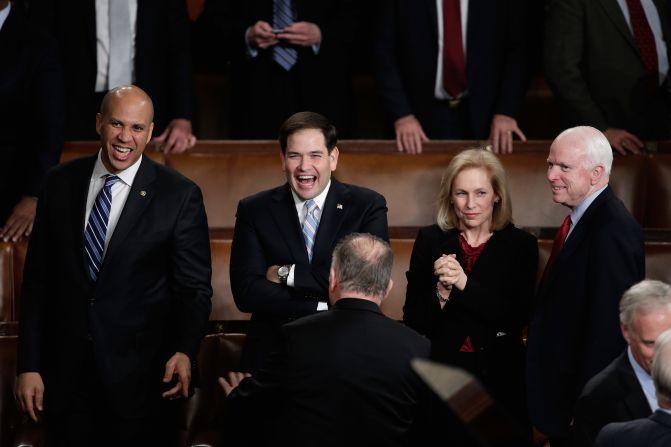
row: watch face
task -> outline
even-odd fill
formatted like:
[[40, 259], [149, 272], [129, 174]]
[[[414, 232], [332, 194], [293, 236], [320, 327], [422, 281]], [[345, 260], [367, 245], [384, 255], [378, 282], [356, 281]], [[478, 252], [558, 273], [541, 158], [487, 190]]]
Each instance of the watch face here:
[[288, 276], [289, 272], [289, 268], [285, 265], [286, 266], [281, 266], [278, 270], [278, 275], [281, 277]]

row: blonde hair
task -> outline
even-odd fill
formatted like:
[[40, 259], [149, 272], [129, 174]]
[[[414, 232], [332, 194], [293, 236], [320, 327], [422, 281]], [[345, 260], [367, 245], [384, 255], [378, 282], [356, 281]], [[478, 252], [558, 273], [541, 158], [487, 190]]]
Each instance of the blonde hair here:
[[492, 215], [492, 231], [501, 230], [512, 221], [512, 206], [505, 171], [499, 159], [492, 153], [485, 149], [478, 148], [463, 150], [453, 158], [443, 174], [438, 199], [437, 225], [444, 231], [459, 227], [459, 221], [451, 201], [454, 180], [459, 173], [466, 169], [475, 168], [483, 169], [488, 173], [494, 194], [498, 196], [500, 200], [494, 203]]

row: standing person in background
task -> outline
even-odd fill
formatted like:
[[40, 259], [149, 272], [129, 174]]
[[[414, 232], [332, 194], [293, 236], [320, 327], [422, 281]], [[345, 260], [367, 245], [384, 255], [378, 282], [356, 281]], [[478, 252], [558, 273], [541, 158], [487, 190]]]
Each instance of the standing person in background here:
[[626, 421], [648, 417], [659, 407], [651, 374], [651, 370], [655, 341], [661, 333], [671, 328], [671, 286], [660, 281], [652, 280], [644, 280], [628, 289], [620, 301], [620, 320], [622, 333], [628, 345], [627, 349], [603, 370], [589, 381], [577, 401], [571, 426], [570, 447], [592, 447], [599, 431], [608, 423]]
[[0, 239], [16, 241], [31, 234], [37, 206], [37, 199], [47, 170], [58, 163], [63, 143], [63, 119], [62, 110], [64, 103], [63, 80], [56, 43], [44, 32], [25, 20], [23, 8], [4, 0], [0, 0], [0, 153], [2, 160], [0, 167]]
[[191, 69], [189, 25], [185, 0], [31, 0], [29, 7], [31, 19], [53, 34], [60, 46], [60, 55], [65, 78], [65, 90], [67, 94], [65, 140], [85, 140], [97, 138], [92, 120], [105, 93], [118, 85], [135, 84], [146, 91], [155, 103], [155, 128], [153, 143], [167, 153], [181, 153], [192, 147], [196, 140], [192, 130], [193, 100], [193, 85]]
[[421, 229], [414, 244], [407, 278], [408, 284], [403, 316], [403, 323], [430, 338], [432, 345], [432, 359], [463, 368], [475, 375], [492, 395], [517, 418], [518, 422], [530, 432], [530, 426], [526, 413], [524, 373], [525, 350], [523, 342], [523, 330], [527, 324], [536, 278], [538, 247], [535, 238], [512, 224], [512, 206], [503, 167], [495, 155], [483, 149], [469, 149], [455, 156], [447, 167], [441, 183], [437, 224]]
[[544, 64], [546, 77], [563, 110], [567, 126], [590, 125], [602, 131], [614, 150], [622, 154], [639, 152], [644, 148], [642, 140], [668, 140], [671, 115], [671, 97], [669, 93], [669, 42], [671, 38], [671, 17], [665, 0], [549, 0], [546, 14]]
[[350, 60], [360, 24], [360, 6], [358, 0], [248, 0], [244, 1], [214, 0], [206, 3], [205, 15], [209, 15], [214, 27], [219, 30], [222, 45], [231, 59], [231, 133], [233, 138], [246, 139], [270, 139], [276, 137], [278, 127], [289, 115], [304, 110], [311, 110], [329, 117], [339, 131], [340, 137], [351, 138], [353, 122]]
[[142, 155], [151, 138], [153, 109], [150, 97], [136, 86], [120, 86], [105, 95], [95, 125], [100, 135], [101, 149], [95, 156], [80, 158], [58, 166], [48, 174], [44, 191], [40, 196], [34, 230], [27, 253], [22, 288], [17, 365], [16, 398], [20, 408], [35, 421], [45, 415], [47, 445], [63, 447], [168, 445], [175, 435], [177, 408], [171, 401], [189, 395], [194, 361], [206, 329], [211, 306], [211, 265], [208, 227], [200, 189], [190, 180]]
[[422, 153], [422, 143], [432, 139], [489, 139], [496, 153], [512, 153], [514, 134], [522, 140], [526, 139], [515, 119], [525, 93], [528, 79], [525, 36], [527, 9], [526, 0], [486, 0], [475, 2], [464, 0], [435, 0], [418, 2], [413, 0], [383, 0], [378, 2], [373, 44], [377, 81], [388, 117], [393, 121], [398, 150], [410, 153]]
[[567, 445], [569, 427], [577, 397], [587, 382], [621, 353], [625, 344], [620, 331], [618, 304], [625, 290], [645, 277], [644, 243], [641, 228], [608, 185], [613, 159], [612, 151], [606, 137], [594, 127], [581, 126], [564, 130], [552, 143], [547, 161], [547, 176], [553, 201], [571, 209], [555, 238], [555, 242], [537, 292], [534, 314], [529, 328], [527, 366], [529, 413], [536, 428], [548, 436], [552, 447]]
[[231, 253], [230, 270], [231, 288], [236, 305], [242, 312], [251, 312], [252, 316], [242, 353], [241, 366], [244, 371], [257, 372], [277, 343], [281, 326], [295, 318], [327, 309], [328, 276], [333, 248], [339, 239], [352, 232], [368, 232], [388, 241], [387, 207], [383, 195], [368, 189], [338, 182], [331, 174], [336, 170], [339, 154], [336, 129], [324, 116], [311, 112], [299, 112], [289, 117], [280, 128], [280, 157], [287, 181], [284, 185], [242, 199], [238, 206]]

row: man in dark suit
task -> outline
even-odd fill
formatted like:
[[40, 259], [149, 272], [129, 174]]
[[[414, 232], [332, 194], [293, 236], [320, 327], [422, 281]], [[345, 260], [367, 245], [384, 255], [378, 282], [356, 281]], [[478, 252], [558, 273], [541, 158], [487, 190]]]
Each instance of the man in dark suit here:
[[[153, 141], [166, 152], [182, 152], [196, 144], [192, 133], [193, 91], [189, 43], [189, 23], [184, 0], [137, 0], [128, 3], [131, 39], [128, 50], [132, 57], [132, 82], [146, 91], [155, 103], [156, 136]], [[112, 38], [106, 25], [110, 20], [106, 5], [117, 0], [96, 1], [82, 0], [30, 0], [29, 10], [31, 18], [53, 34], [60, 46], [61, 59], [65, 77], [65, 89], [68, 100], [66, 104], [66, 140], [94, 139], [98, 137], [93, 132], [92, 119], [105, 92], [118, 85], [107, 80], [110, 66], [104, 63], [100, 66], [101, 56], [110, 59]], [[98, 6], [105, 8], [98, 11]]]
[[555, 240], [555, 245], [538, 288], [535, 309], [529, 329], [527, 367], [529, 413], [535, 426], [550, 437], [552, 447], [565, 445], [576, 399], [587, 381], [621, 353], [624, 345], [619, 326], [618, 303], [625, 290], [645, 277], [643, 236], [639, 226], [608, 185], [613, 157], [611, 148], [603, 134], [594, 128], [582, 126], [565, 130], [553, 141], [548, 158], [547, 176], [554, 201], [570, 208], [571, 212], [566, 218]]
[[62, 109], [64, 105], [63, 81], [56, 44], [41, 30], [26, 21], [21, 7], [12, 4], [7, 0], [0, 0], [0, 152], [2, 159], [0, 166], [0, 239], [15, 241], [31, 232], [37, 205], [37, 197], [46, 171], [58, 162], [63, 141], [63, 128]]
[[[443, 11], [438, 11], [436, 0], [385, 0], [378, 2], [374, 44], [377, 80], [386, 111], [394, 124], [398, 149], [413, 153], [421, 152], [422, 142], [429, 138], [444, 139], [491, 139], [495, 152], [511, 152], [513, 133], [525, 139], [515, 119], [526, 89], [527, 76], [525, 42], [526, 0], [482, 0], [476, 1], [444, 0], [441, 4]], [[443, 77], [443, 71], [450, 69], [444, 52], [451, 38], [458, 40], [457, 48], [463, 48], [461, 60], [465, 65], [465, 79], [458, 96], [450, 94], [447, 84], [452, 72]], [[454, 21], [462, 24], [461, 32], [449, 24], [451, 15]], [[449, 8], [453, 3], [457, 10]]]
[[658, 406], [652, 378], [650, 374], [654, 350], [654, 342], [661, 333], [671, 328], [671, 287], [663, 282], [654, 280], [645, 280], [629, 288], [620, 302], [620, 322], [623, 335], [629, 347], [602, 371], [588, 382], [576, 404], [573, 422], [571, 428], [570, 445], [574, 447], [591, 447], [600, 429], [610, 422], [619, 422], [648, 417]]
[[[244, 1], [212, 0], [206, 3], [204, 15], [210, 16], [231, 61], [231, 137], [244, 139], [275, 138], [279, 126], [286, 117], [301, 110], [311, 110], [328, 116], [343, 137], [351, 137], [353, 124], [350, 60], [360, 24], [360, 2], [353, 0], [248, 0]], [[278, 48], [285, 48], [295, 52], [295, 63], [282, 66], [274, 57]], [[274, 13], [281, 5], [287, 5], [290, 11], [285, 22]]]
[[598, 434], [594, 447], [627, 447], [631, 446], [652, 447], [665, 447], [671, 445], [671, 331], [667, 330], [655, 341], [655, 352], [652, 364], [652, 374], [659, 408], [652, 415], [645, 419], [641, 419], [625, 422], [617, 422], [606, 425]]
[[280, 157], [287, 180], [286, 184], [241, 200], [238, 206], [232, 248], [230, 267], [231, 288], [236, 305], [242, 312], [253, 312], [242, 354], [242, 369], [254, 373], [262, 364], [276, 343], [281, 325], [301, 316], [327, 309], [327, 289], [332, 250], [339, 239], [352, 232], [366, 232], [388, 240], [387, 209], [384, 197], [371, 190], [338, 182], [330, 173], [336, 170], [339, 154], [335, 127], [323, 116], [312, 112], [299, 112], [288, 118], [280, 129]]
[[188, 395], [193, 363], [206, 328], [211, 305], [211, 268], [207, 222], [201, 192], [192, 181], [141, 156], [153, 129], [151, 99], [136, 86], [121, 86], [106, 94], [96, 121], [102, 148], [96, 156], [77, 159], [51, 171], [39, 200], [35, 226], [28, 250], [22, 288], [16, 395], [20, 408], [37, 421], [41, 411], [45, 411], [49, 445], [78, 446], [161, 445], [173, 425], [163, 418], [175, 408], [167, 401]]
[[[671, 100], [668, 89], [669, 50], [668, 43], [671, 38], [671, 19], [665, 0], [632, 1], [604, 0], [549, 0], [546, 15], [544, 60], [546, 78], [563, 109], [567, 125], [589, 125], [599, 129], [605, 134], [613, 149], [620, 153], [639, 152], [643, 147], [643, 140], [665, 140], [669, 138], [669, 122], [671, 118]], [[647, 51], [643, 53], [639, 48], [640, 38]]]
[[428, 358], [430, 346], [429, 341], [411, 329], [383, 315], [379, 306], [394, 285], [391, 276], [393, 254], [388, 243], [369, 234], [354, 233], [344, 237], [334, 249], [328, 291], [332, 307], [329, 311], [303, 318], [283, 326], [281, 333], [282, 343], [266, 367], [250, 378], [243, 379], [242, 373], [232, 373], [219, 380], [228, 397], [231, 412], [241, 419], [252, 419], [255, 426], [263, 422], [258, 416], [261, 411], [270, 413], [269, 429], [265, 434], [271, 445], [376, 445], [381, 446], [416, 445], [410, 435], [421, 414], [425, 417], [429, 393], [409, 364], [413, 358]]

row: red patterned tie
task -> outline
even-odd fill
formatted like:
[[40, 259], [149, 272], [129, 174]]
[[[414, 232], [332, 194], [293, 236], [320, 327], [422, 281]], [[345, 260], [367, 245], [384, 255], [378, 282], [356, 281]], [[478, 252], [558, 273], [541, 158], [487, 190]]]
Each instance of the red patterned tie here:
[[658, 60], [654, 35], [651, 29], [642, 6], [640, 0], [626, 0], [629, 11], [631, 23], [636, 44], [639, 50], [640, 55], [649, 77], [652, 85], [658, 85]]
[[443, 85], [447, 93], [453, 98], [458, 98], [466, 89], [467, 84], [466, 81], [465, 60], [463, 48], [461, 22], [460, 0], [443, 0]]
[[547, 263], [545, 269], [543, 276], [545, 277], [550, 270], [556, 258], [561, 250], [563, 246], [570, 229], [572, 222], [569, 214], [565, 218], [561, 226], [556, 233], [551, 253]]

